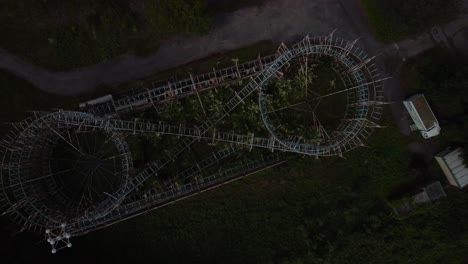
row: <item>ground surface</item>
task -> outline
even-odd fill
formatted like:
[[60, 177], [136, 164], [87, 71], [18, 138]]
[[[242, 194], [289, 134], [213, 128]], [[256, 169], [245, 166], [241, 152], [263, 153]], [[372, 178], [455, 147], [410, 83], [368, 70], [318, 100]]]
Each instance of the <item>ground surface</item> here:
[[[460, 231], [466, 206], [463, 197], [458, 204], [459, 192], [449, 194], [450, 201], [434, 205], [429, 213], [400, 222], [395, 222], [381, 201], [396, 185], [413, 181], [415, 177], [407, 167], [410, 160], [408, 150], [429, 160], [436, 149], [432, 144], [411, 143], [407, 137], [401, 137], [391, 121], [387, 120], [390, 127], [373, 136], [369, 143], [371, 148], [358, 150], [345, 160], [333, 160], [317, 161], [304, 159], [286, 168], [265, 173], [197, 197], [191, 200], [77, 239], [77, 246], [63, 253], [56, 261], [73, 260], [78, 262], [83, 258], [105, 262], [111, 260], [116, 262], [132, 255], [136, 259], [150, 257], [156, 261], [170, 263], [194, 261], [207, 262], [257, 263], [264, 262], [300, 263], [320, 258], [325, 263], [404, 263], [462, 263], [467, 254], [463, 251], [466, 240]], [[372, 54], [392, 55], [398, 62], [386, 60], [384, 55], [376, 60], [386, 75], [398, 77], [401, 58], [414, 56], [436, 45], [429, 33], [391, 46], [380, 45], [370, 34], [358, 1], [333, 1], [271, 0], [271, 5], [261, 9], [248, 9], [217, 18], [221, 24], [207, 36], [190, 40], [175, 39], [163, 45], [161, 52], [143, 60], [127, 55], [108, 63], [63, 73], [51, 73], [18, 61], [7, 54], [0, 55], [0, 65], [18, 68], [16, 73], [42, 89], [56, 93], [73, 94], [92, 90], [101, 79], [111, 85], [148, 75], [160, 69], [174, 66], [217, 52], [238, 47], [264, 39], [279, 41], [293, 40], [314, 28], [312, 34], [327, 33], [336, 28], [343, 37], [362, 36], [362, 42]], [[402, 88], [399, 79], [387, 80], [387, 93], [389, 100], [395, 102], [391, 107], [401, 132], [408, 133], [408, 121], [400, 102], [406, 95], [407, 90]], [[34, 260], [35, 250], [47, 253], [47, 247], [33, 249], [19, 246], [29, 238], [24, 234], [7, 241], [12, 250], [19, 250], [24, 260]], [[449, 32], [464, 28], [466, 24], [463, 18], [444, 27], [448, 38], [452, 36]], [[36, 109], [33, 99], [29, 107]], [[1, 120], [9, 120], [6, 112]], [[442, 252], [454, 252], [449, 257]], [[102, 245], [98, 250], [96, 244]]]

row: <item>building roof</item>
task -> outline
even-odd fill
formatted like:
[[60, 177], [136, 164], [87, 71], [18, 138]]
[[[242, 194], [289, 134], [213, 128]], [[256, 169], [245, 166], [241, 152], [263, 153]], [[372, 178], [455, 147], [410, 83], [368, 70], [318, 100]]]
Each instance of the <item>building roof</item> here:
[[412, 196], [413, 200], [414, 203], [419, 204], [427, 203], [435, 201], [440, 199], [446, 197], [446, 194], [442, 186], [439, 181], [437, 181], [432, 183], [421, 188], [423, 190], [422, 191]]
[[465, 165], [462, 156], [462, 151], [460, 148], [454, 149], [456, 150], [450, 149], [445, 150], [435, 156], [437, 160], [441, 166], [447, 178], [453, 179], [458, 187], [462, 188], [468, 184], [468, 169]]
[[437, 124], [438, 122], [431, 109], [423, 94], [417, 94], [407, 99], [406, 101], [410, 101], [413, 105], [415, 109], [420, 117], [422, 122], [426, 129], [428, 129], [434, 126], [434, 124]]

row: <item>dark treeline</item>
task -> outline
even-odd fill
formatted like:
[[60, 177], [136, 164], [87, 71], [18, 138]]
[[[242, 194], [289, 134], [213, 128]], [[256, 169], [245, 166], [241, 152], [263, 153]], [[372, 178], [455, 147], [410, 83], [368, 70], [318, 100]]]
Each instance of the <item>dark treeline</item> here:
[[101, 62], [126, 52], [134, 52], [138, 54], [146, 54], [155, 51], [163, 40], [177, 33], [203, 34], [209, 30], [211, 17], [208, 13], [205, 1], [201, 0], [114, 1], [98, 1], [94, 0], [72, 1], [46, 0], [8, 0], [0, 2], [0, 36], [0, 47], [22, 56], [35, 63], [54, 69], [61, 70]]

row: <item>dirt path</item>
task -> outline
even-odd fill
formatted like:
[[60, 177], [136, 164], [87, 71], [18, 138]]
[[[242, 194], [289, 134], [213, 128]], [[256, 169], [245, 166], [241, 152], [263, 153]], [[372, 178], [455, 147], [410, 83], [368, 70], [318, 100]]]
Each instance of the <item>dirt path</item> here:
[[215, 26], [208, 35], [201, 37], [181, 37], [172, 39], [164, 43], [156, 54], [143, 58], [136, 57], [132, 55], [123, 55], [105, 63], [95, 65], [64, 72], [52, 72], [25, 62], [19, 58], [4, 51], [0, 50], [0, 67], [5, 69], [24, 79], [29, 81], [42, 90], [60, 95], [75, 95], [93, 91], [95, 87], [101, 84], [114, 85], [133, 80], [143, 78], [158, 71], [173, 67], [220, 52], [238, 48], [262, 40], [271, 40], [275, 42], [290, 41], [309, 33], [313, 35], [327, 33], [338, 28], [342, 36], [346, 37], [355, 35], [344, 17], [344, 11], [341, 7], [338, 0], [271, 0], [261, 8], [248, 8], [216, 18]]

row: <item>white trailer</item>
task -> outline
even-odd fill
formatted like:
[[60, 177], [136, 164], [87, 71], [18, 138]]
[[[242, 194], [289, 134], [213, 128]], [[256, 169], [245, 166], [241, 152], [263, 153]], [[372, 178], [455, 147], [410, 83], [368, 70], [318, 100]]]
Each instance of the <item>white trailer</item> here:
[[422, 136], [426, 139], [439, 135], [441, 129], [439, 123], [434, 114], [423, 94], [418, 94], [406, 99], [403, 103], [411, 117], [414, 123], [412, 126], [413, 127], [421, 132]]

